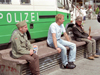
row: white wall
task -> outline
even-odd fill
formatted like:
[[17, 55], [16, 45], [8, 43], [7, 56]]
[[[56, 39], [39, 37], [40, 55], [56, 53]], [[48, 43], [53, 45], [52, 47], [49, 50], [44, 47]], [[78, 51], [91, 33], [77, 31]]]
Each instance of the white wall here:
[[55, 11], [57, 7], [57, 3], [55, 2], [58, 0], [30, 0], [31, 3], [30, 4], [22, 5], [20, 2], [22, 1], [18, 0], [11, 0], [11, 4], [0, 4], [0, 11]]
[[19, 5], [20, 4], [20, 0], [11, 0], [12, 5], [16, 5], [15, 4]]
[[34, 8], [37, 12], [38, 10], [43, 11], [41, 10], [48, 11], [55, 11], [57, 7], [57, 2], [56, 1], [58, 0], [34, 0], [33, 4], [34, 6]]

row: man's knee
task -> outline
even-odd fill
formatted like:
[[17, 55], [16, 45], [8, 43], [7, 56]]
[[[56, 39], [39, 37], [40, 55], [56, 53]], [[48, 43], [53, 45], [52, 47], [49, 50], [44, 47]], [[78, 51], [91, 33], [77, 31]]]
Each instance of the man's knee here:
[[72, 45], [72, 47], [76, 47], [76, 44], [72, 43], [71, 47]]
[[73, 43], [73, 46], [76, 47], [76, 44]]
[[61, 47], [60, 46], [61, 52], [66, 53], [67, 49], [66, 47]]
[[60, 50], [67, 50], [65, 46], [63, 46], [58, 48], [62, 49]]
[[92, 44], [92, 41], [89, 41], [88, 44]]
[[36, 58], [39, 59], [39, 57], [40, 56], [36, 55]]
[[31, 62], [35, 62], [34, 58], [33, 58], [29, 61]]
[[35, 54], [36, 55], [32, 56], [33, 58], [29, 60], [32, 62], [36, 62], [34, 61], [39, 60], [39, 56]]
[[73, 48], [75, 49], [73, 49], [76, 53], [76, 44], [73, 43]]
[[35, 54], [34, 53], [32, 57], [38, 59], [39, 59], [39, 56]]
[[91, 40], [94, 42], [92, 43], [96, 43], [95, 39]]

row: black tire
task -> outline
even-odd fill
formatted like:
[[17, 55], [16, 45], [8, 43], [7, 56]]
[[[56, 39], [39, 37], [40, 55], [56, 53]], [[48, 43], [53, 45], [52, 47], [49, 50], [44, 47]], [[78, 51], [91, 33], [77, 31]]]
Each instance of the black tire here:
[[66, 33], [69, 35], [70, 32], [72, 35], [72, 27], [68, 27], [66, 30]]
[[8, 43], [0, 45], [0, 50], [2, 50], [6, 49], [11, 48], [11, 43]]

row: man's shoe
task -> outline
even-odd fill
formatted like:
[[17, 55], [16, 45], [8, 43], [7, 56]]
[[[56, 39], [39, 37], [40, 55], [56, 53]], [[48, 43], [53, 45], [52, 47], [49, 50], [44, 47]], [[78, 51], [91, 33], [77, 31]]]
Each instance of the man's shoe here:
[[93, 60], [95, 59], [93, 58], [95, 57], [91, 56], [89, 57], [88, 58], [88, 59]]
[[99, 58], [99, 55], [95, 55], [97, 54], [93, 55], [94, 58]]
[[64, 69], [74, 69], [76, 67], [74, 65], [66, 64], [68, 65], [64, 66]]
[[74, 66], [75, 68], [76, 66], [73, 62], [69, 62], [69, 64]]

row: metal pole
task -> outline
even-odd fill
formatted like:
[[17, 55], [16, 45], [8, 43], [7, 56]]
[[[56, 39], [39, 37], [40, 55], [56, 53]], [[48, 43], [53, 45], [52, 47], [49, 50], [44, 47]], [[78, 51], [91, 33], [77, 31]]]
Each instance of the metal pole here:
[[94, 0], [92, 0], [93, 3], [92, 6], [94, 12]]
[[77, 0], [75, 0], [75, 7], [76, 5]]
[[83, 4], [82, 6], [84, 7], [84, 1], [85, 0], [82, 0], [82, 4]]
[[96, 0], [95, 1], [95, 8], [96, 6]]
[[64, 1], [64, 9], [65, 7], [65, 0]]

